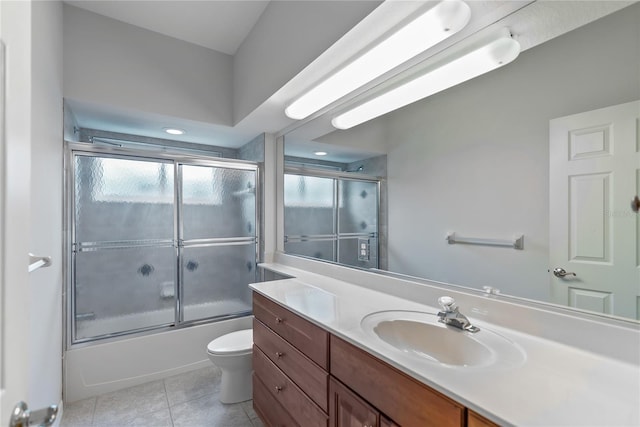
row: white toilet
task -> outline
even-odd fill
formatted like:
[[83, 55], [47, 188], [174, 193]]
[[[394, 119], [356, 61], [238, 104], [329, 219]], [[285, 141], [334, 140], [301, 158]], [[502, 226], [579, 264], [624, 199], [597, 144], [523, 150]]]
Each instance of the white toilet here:
[[222, 374], [221, 378], [220, 401], [223, 403], [236, 403], [252, 399], [252, 358], [253, 330], [250, 328], [229, 333], [212, 340], [207, 347], [207, 353], [210, 360], [221, 369]]

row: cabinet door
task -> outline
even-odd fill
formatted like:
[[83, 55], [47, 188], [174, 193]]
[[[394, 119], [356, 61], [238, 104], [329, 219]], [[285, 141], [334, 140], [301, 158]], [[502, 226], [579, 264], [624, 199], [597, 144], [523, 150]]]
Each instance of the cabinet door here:
[[372, 407], [336, 380], [332, 378], [330, 380], [330, 403], [329, 407], [330, 427], [379, 427], [379, 413]]
[[400, 426], [382, 415], [380, 415], [380, 427], [400, 427]]
[[470, 410], [468, 410], [467, 419], [467, 427], [498, 427], [498, 424], [493, 422]]

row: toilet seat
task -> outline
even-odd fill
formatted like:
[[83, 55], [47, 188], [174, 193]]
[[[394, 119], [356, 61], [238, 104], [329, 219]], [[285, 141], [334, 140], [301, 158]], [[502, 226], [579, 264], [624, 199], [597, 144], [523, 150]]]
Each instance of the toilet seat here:
[[207, 346], [208, 353], [216, 355], [234, 355], [248, 353], [252, 352], [253, 340], [253, 329], [245, 329], [243, 330], [237, 331], [226, 334], [211, 341]]

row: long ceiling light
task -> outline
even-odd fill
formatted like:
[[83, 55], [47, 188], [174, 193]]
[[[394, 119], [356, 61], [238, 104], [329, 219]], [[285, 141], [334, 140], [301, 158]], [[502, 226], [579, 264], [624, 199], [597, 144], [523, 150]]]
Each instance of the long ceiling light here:
[[369, 82], [454, 34], [466, 26], [470, 19], [471, 11], [467, 4], [459, 0], [444, 0], [389, 35], [371, 48], [291, 103], [285, 110], [285, 114], [292, 119], [303, 119], [347, 94]]
[[520, 44], [512, 38], [508, 29], [504, 29], [499, 36], [485, 43], [478, 48], [469, 52], [399, 86], [384, 93], [333, 118], [332, 122], [333, 126], [339, 129], [347, 129], [429, 96], [505, 65], [514, 60], [520, 54]]

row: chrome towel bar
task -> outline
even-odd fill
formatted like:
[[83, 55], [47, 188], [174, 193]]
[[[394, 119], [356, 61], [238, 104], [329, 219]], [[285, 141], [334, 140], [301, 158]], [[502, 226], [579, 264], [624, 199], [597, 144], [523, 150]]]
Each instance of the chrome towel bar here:
[[475, 238], [456, 236], [456, 233], [449, 233], [446, 238], [447, 242], [450, 244], [454, 244], [458, 243], [467, 244], [483, 245], [492, 246], [509, 247], [520, 250], [524, 249], [524, 234], [511, 240], [494, 239], [484, 238]]

